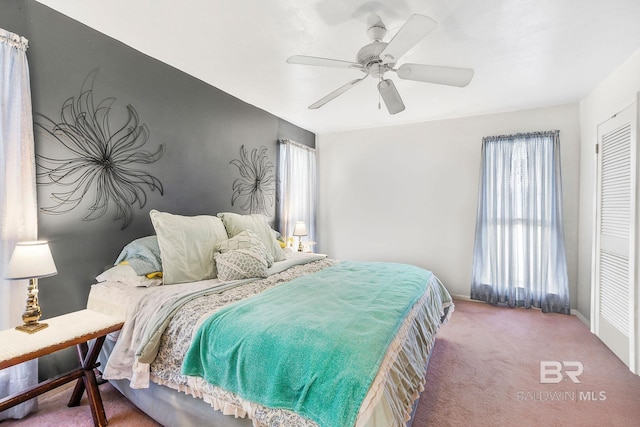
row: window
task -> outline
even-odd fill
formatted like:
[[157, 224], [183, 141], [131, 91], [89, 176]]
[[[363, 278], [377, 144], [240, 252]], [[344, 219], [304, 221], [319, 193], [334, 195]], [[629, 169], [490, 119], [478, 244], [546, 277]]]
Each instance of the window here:
[[539, 307], [546, 311], [570, 313], [561, 208], [561, 181], [558, 131], [483, 138], [482, 175], [479, 196], [471, 295], [473, 299], [478, 299], [494, 303], [505, 303], [511, 306]]
[[305, 223], [308, 234], [303, 241], [308, 243], [315, 241], [316, 229], [316, 165], [315, 150], [311, 148], [289, 140], [282, 140], [279, 146], [278, 171], [278, 219], [280, 232], [286, 238], [293, 236], [293, 232], [296, 222], [301, 221]]

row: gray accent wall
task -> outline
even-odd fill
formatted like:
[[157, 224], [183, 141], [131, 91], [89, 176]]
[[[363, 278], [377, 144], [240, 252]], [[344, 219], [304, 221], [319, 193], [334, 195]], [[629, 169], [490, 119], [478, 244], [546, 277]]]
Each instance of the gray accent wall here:
[[[226, 211], [249, 213], [231, 204], [233, 180], [240, 177], [237, 168], [229, 162], [238, 158], [242, 144], [249, 150], [266, 146], [269, 159], [276, 166], [278, 139], [291, 139], [311, 147], [315, 147], [315, 135], [123, 44], [32, 0], [1, 0], [0, 5], [0, 28], [22, 35], [29, 40], [28, 56], [32, 89], [33, 111], [55, 120], [59, 119], [63, 103], [70, 97], [78, 97], [86, 77], [96, 70], [93, 92], [95, 102], [114, 97], [112, 121], [114, 126], [122, 119], [128, 105], [133, 106], [150, 133], [145, 149], [153, 152], [163, 143], [165, 152], [158, 162], [137, 167], [160, 180], [165, 194], [144, 187], [147, 198], [144, 208], [134, 207], [134, 217], [128, 228], [122, 229], [122, 221], [115, 220], [112, 207], [104, 216], [92, 221], [82, 220], [89, 212], [92, 189], [79, 206], [67, 213], [55, 215], [39, 212], [39, 238], [49, 240], [59, 275], [40, 280], [40, 304], [45, 318], [84, 308], [94, 277], [114, 262], [121, 249], [131, 240], [154, 233], [148, 214], [151, 209], [186, 215], [211, 214]], [[36, 153], [57, 158], [69, 157], [68, 150], [36, 132]], [[51, 192], [69, 190], [52, 186], [38, 186], [38, 207], [52, 206]], [[267, 214], [273, 222], [275, 216], [275, 198]]]

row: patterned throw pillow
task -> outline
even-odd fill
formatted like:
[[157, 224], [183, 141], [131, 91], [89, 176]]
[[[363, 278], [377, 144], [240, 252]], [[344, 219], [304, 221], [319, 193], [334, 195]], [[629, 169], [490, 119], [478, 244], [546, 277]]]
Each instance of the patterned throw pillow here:
[[263, 256], [267, 262], [267, 266], [270, 268], [274, 261], [273, 255], [268, 251], [263, 243], [255, 233], [248, 229], [243, 231], [231, 238], [217, 243], [214, 248], [215, 252], [219, 252], [224, 253], [239, 249], [246, 249], [254, 251]]
[[267, 277], [267, 261], [261, 254], [249, 249], [236, 249], [228, 252], [220, 253], [215, 253], [214, 257], [216, 263], [218, 278], [223, 281], [235, 280], [251, 278], [263, 278]]

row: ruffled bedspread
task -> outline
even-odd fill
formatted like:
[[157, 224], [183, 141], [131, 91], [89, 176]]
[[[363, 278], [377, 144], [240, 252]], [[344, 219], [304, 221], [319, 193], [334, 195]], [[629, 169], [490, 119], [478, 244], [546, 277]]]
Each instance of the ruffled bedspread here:
[[[314, 422], [287, 410], [269, 408], [242, 399], [236, 395], [209, 384], [197, 377], [188, 377], [181, 374], [182, 361], [190, 346], [192, 337], [204, 321], [224, 306], [256, 294], [302, 275], [311, 274], [334, 264], [335, 260], [326, 259], [307, 264], [295, 266], [267, 278], [247, 283], [218, 292], [202, 295], [187, 302], [174, 314], [161, 337], [156, 359], [149, 365], [151, 381], [186, 393], [201, 398], [226, 415], [251, 418], [254, 426], [318, 426]], [[434, 275], [427, 290], [410, 312], [390, 346], [378, 372], [358, 414], [356, 426], [384, 425], [401, 427], [409, 418], [412, 405], [423, 389], [427, 358], [434, 344], [436, 331], [448, 318], [453, 310], [452, 298]]]

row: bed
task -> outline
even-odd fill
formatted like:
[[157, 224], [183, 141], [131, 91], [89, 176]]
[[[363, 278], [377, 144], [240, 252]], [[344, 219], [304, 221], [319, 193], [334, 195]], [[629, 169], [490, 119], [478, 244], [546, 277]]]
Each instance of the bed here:
[[454, 308], [449, 293], [436, 276], [427, 270], [406, 264], [373, 262], [337, 261], [320, 254], [285, 252], [278, 243], [278, 234], [269, 228], [264, 216], [225, 213], [214, 216], [185, 217], [152, 210], [151, 217], [156, 234], [131, 242], [91, 288], [87, 308], [122, 318], [125, 323], [121, 331], [107, 340], [100, 358], [104, 376], [139, 408], [163, 425], [266, 426], [408, 426], [424, 383], [427, 364], [439, 326], [446, 322]]

